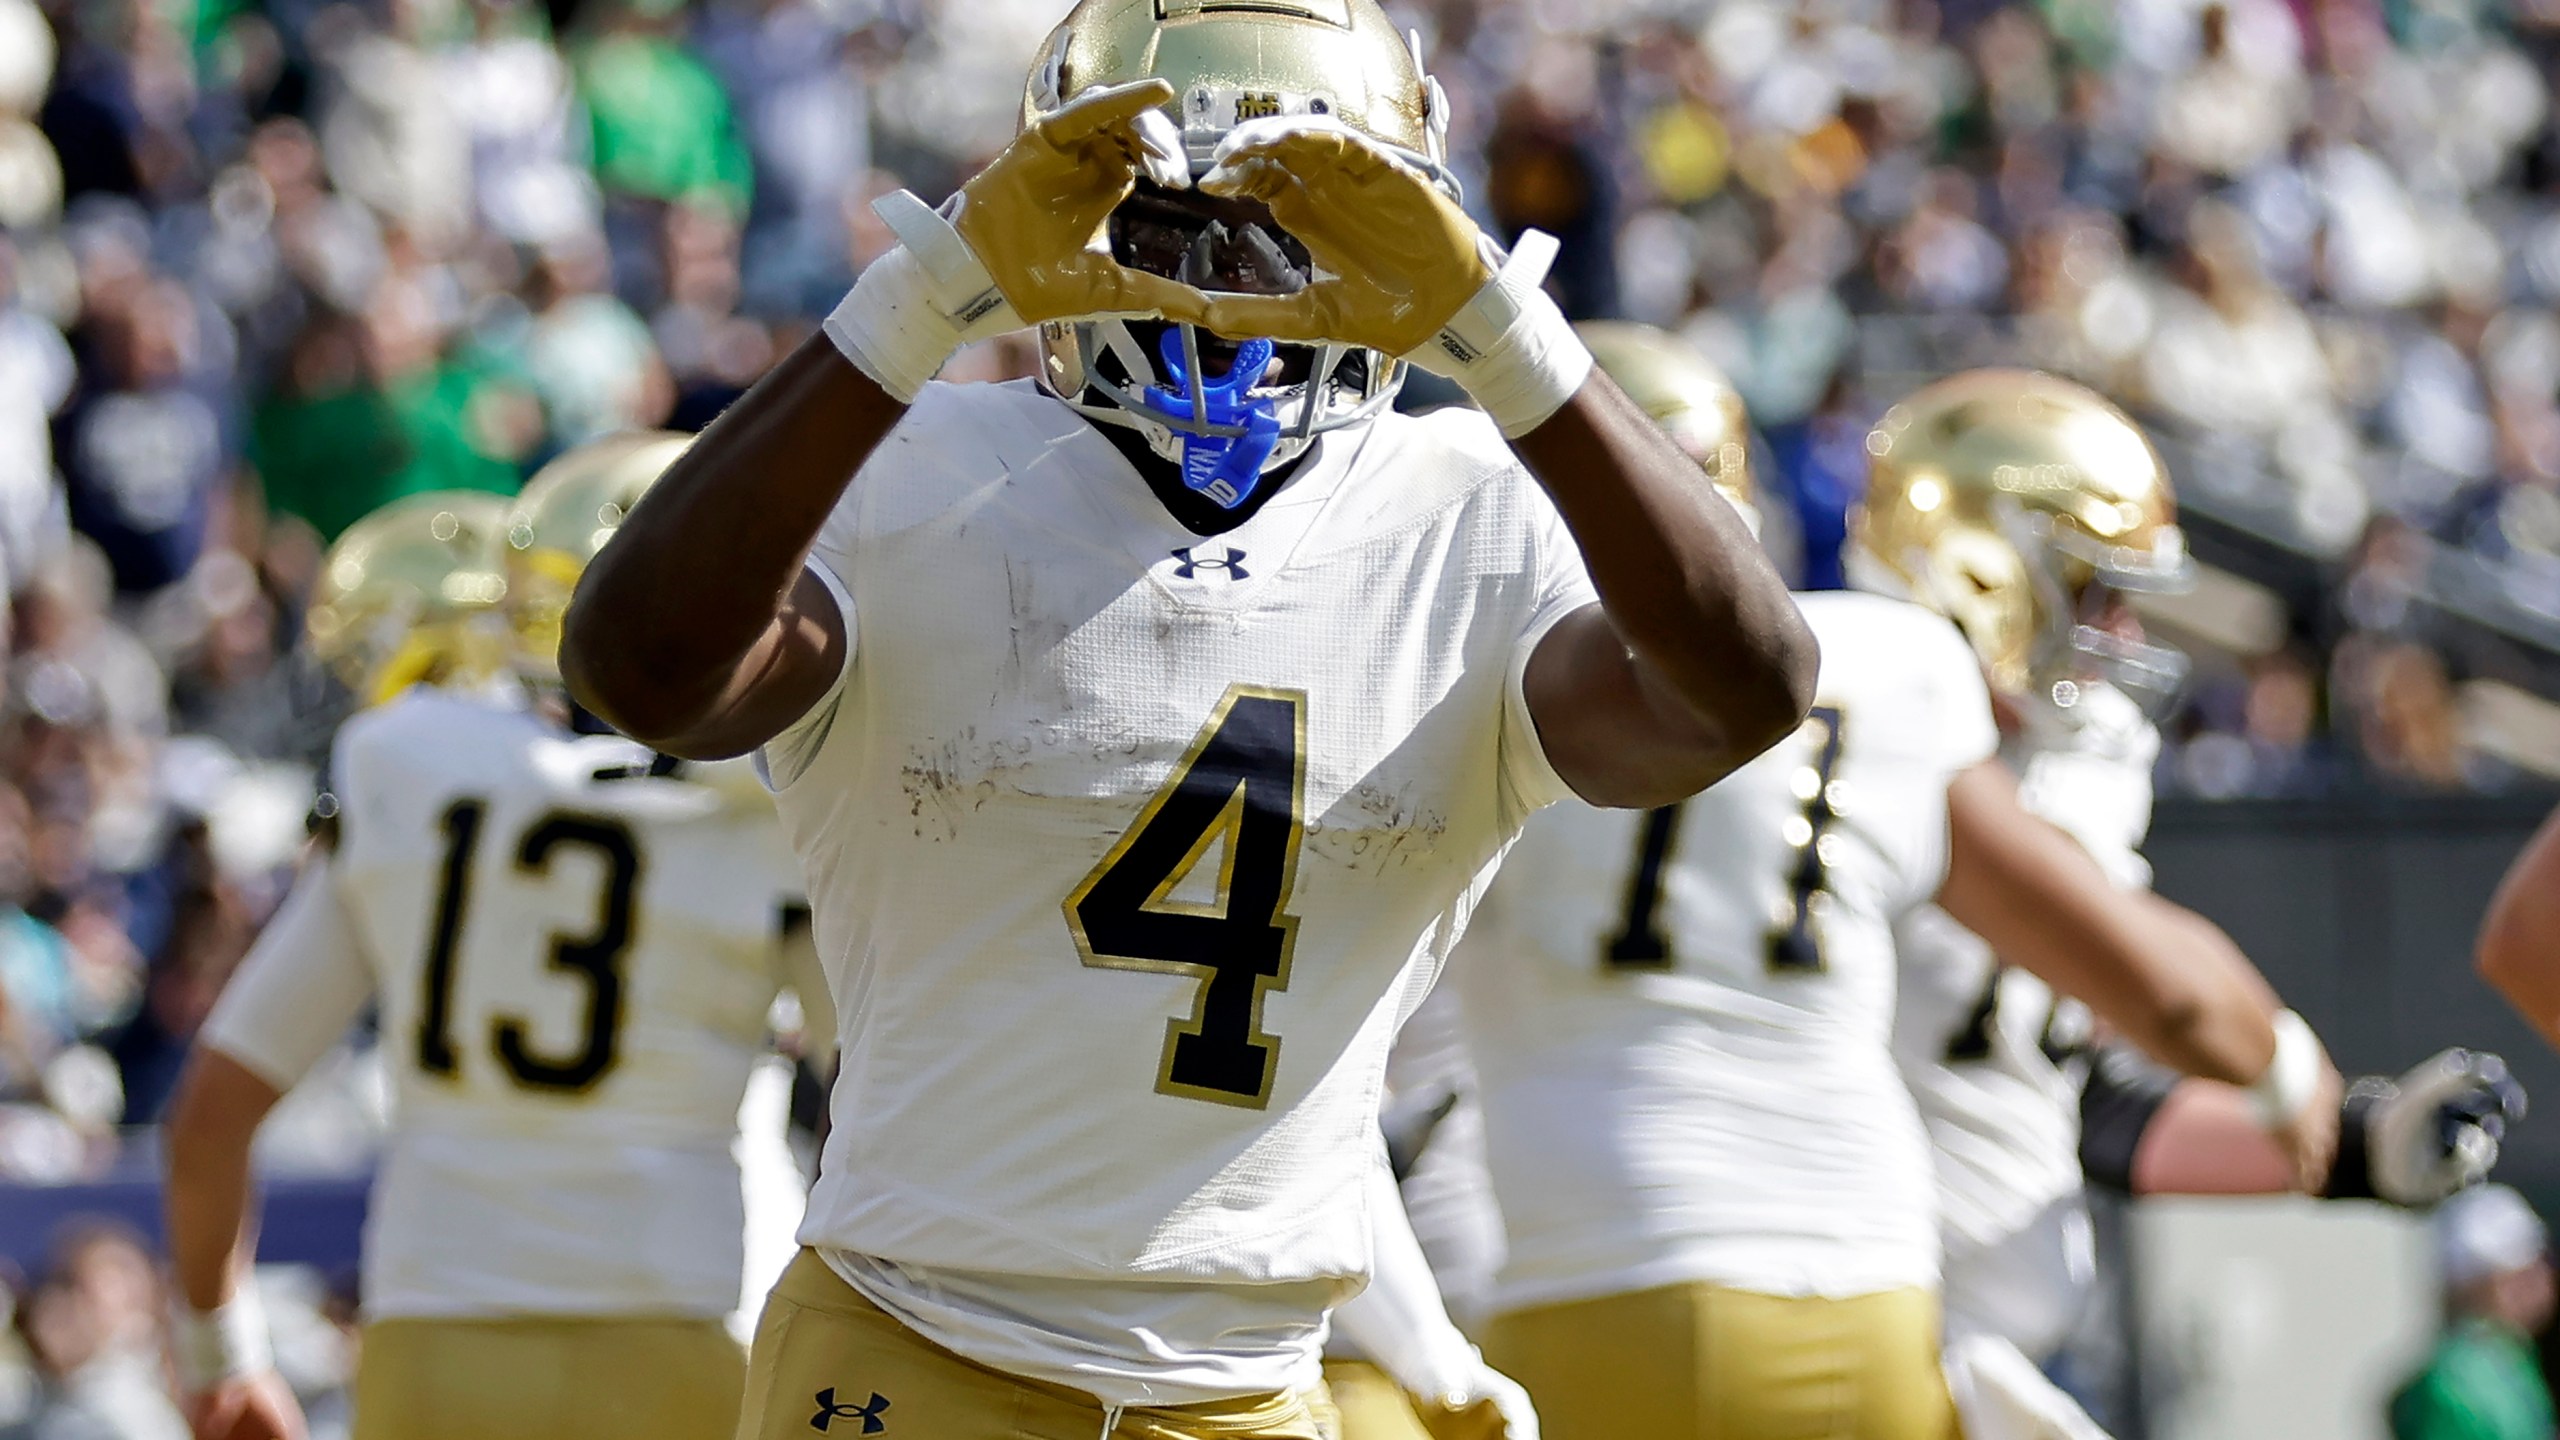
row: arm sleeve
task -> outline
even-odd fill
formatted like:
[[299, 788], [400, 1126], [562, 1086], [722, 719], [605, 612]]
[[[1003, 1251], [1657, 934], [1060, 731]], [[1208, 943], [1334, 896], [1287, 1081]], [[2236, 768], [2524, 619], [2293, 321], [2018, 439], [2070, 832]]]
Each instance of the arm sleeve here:
[[1373, 1236], [1372, 1276], [1366, 1289], [1336, 1310], [1333, 1320], [1343, 1335], [1411, 1395], [1434, 1398], [1466, 1391], [1480, 1366], [1476, 1353], [1451, 1319], [1386, 1164], [1370, 1164], [1368, 1204]]
[[1577, 546], [1551, 502], [1523, 472], [1516, 481], [1531, 491], [1529, 501], [1535, 508], [1533, 555], [1534, 598], [1526, 623], [1513, 644], [1505, 679], [1500, 753], [1506, 812], [1519, 818], [1574, 794], [1555, 770], [1544, 749], [1525, 695], [1525, 673], [1532, 655], [1551, 630], [1567, 616], [1600, 602]]
[[2128, 1193], [2133, 1192], [2135, 1160], [2144, 1135], [2182, 1077], [2124, 1045], [2111, 1043], [2096, 1050], [2081, 1097], [2080, 1161], [2089, 1181]]
[[226, 986], [200, 1032], [200, 1043], [222, 1052], [281, 1091], [289, 1090], [339, 1041], [375, 993], [374, 978], [363, 957], [355, 925], [344, 907], [331, 855], [316, 854]]
[[832, 519], [804, 569], [824, 586], [836, 603], [847, 640], [842, 666], [827, 691], [808, 711], [757, 751], [759, 773], [774, 790], [786, 789], [804, 775], [810, 763], [828, 738], [854, 664], [855, 611], [849, 587], [829, 559], [827, 539], [835, 532], [837, 522]]

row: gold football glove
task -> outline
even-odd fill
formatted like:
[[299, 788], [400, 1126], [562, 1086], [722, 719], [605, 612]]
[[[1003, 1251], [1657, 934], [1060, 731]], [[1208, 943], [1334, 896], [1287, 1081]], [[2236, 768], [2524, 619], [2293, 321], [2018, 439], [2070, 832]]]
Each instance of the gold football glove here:
[[1262, 201], [1282, 228], [1302, 242], [1326, 277], [1287, 297], [1219, 295], [1210, 299], [1207, 326], [1225, 336], [1365, 346], [1399, 358], [1430, 343], [1495, 274], [1478, 226], [1426, 176], [1343, 122], [1323, 116], [1275, 116], [1248, 122], [1231, 131], [1215, 152], [1215, 166], [1198, 184], [1206, 194]]
[[1204, 318], [1207, 298], [1190, 285], [1123, 267], [1100, 245], [1103, 223], [1143, 174], [1169, 188], [1188, 186], [1188, 168], [1176, 130], [1160, 108], [1174, 97], [1166, 82], [1153, 79], [1091, 91], [1031, 124], [939, 213], [905, 190], [882, 197], [873, 207], [902, 244], [869, 267], [824, 323], [825, 332], [847, 358], [899, 401], [910, 404], [956, 349], [968, 342], [1044, 321], [1100, 315], [1156, 315], [1189, 322]]
[[1417, 169], [1335, 118], [1287, 116], [1251, 121], [1229, 132], [1198, 188], [1212, 195], [1259, 200], [1305, 247], [1325, 277], [1288, 296], [1210, 296], [1206, 325], [1226, 337], [1364, 346], [1457, 381], [1508, 437], [1539, 427], [1579, 389], [1593, 368], [1589, 352], [1539, 285], [1556, 250], [1552, 238], [1530, 230], [1506, 259], [1449, 197]]
[[963, 186], [952, 224], [1022, 324], [1099, 315], [1153, 315], [1180, 320], [1201, 319], [1206, 298], [1189, 285], [1122, 266], [1096, 243], [1108, 214], [1129, 195], [1139, 174], [1170, 188], [1187, 188], [1190, 174], [1178, 134], [1161, 108], [1175, 99], [1172, 87], [1159, 78], [1091, 91], [1031, 124], [987, 167]]

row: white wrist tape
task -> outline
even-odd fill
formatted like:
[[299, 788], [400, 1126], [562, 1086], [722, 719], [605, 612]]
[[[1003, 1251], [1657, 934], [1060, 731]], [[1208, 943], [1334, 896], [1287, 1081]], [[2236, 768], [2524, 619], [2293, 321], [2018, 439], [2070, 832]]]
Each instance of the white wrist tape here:
[[970, 341], [1020, 328], [1021, 323], [988, 272], [948, 219], [903, 189], [876, 200], [873, 209], [902, 243], [869, 266], [824, 322], [824, 331], [846, 358], [900, 402], [909, 404], [956, 350]]
[[2323, 1049], [2311, 1028], [2297, 1013], [2287, 1008], [2272, 1018], [2276, 1049], [2265, 1073], [2247, 1091], [2258, 1123], [2273, 1130], [2289, 1124], [2317, 1098], [2322, 1070]]
[[1430, 343], [1401, 358], [1418, 367], [1458, 382], [1508, 437], [1516, 438], [1542, 425], [1584, 384], [1595, 362], [1561, 311], [1540, 287], [1560, 247], [1551, 235], [1530, 229], [1494, 276]]
[[245, 1279], [233, 1296], [210, 1312], [196, 1312], [180, 1301], [174, 1318], [173, 1357], [181, 1386], [188, 1394], [199, 1393], [222, 1381], [261, 1374], [275, 1368], [267, 1317], [253, 1284]]

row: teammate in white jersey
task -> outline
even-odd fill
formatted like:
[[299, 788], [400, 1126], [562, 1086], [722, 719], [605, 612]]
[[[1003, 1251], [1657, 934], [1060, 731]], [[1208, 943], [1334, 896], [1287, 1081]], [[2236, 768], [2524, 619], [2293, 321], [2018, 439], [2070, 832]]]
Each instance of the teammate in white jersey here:
[[[713, 424], [581, 584], [564, 652], [578, 693], [623, 728], [681, 754], [762, 752], [803, 863], [846, 1030], [831, 1133], [797, 1265], [758, 1331], [746, 1437], [882, 1421], [948, 1440], [1021, 1434], [1305, 1437], [1326, 1311], [1361, 1286], [1387, 1043], [1458, 937], [1478, 882], [1529, 812], [1569, 792], [1610, 804], [1659, 804], [1696, 790], [1794, 728], [1813, 674], [1811, 637], [1739, 518], [1605, 378], [1537, 284], [1551, 241], [1503, 255], [1464, 217], [1440, 159], [1447, 103], [1372, 0], [1083, 0], [1037, 59], [1020, 137], [940, 214], [894, 197], [884, 211], [903, 244], [865, 274], [825, 328]], [[961, 340], [1031, 322], [1043, 326], [1040, 387], [927, 384]], [[1407, 362], [1452, 375], [1485, 409], [1410, 419], [1386, 409]]]
[[[1936, 1192], [1924, 1133], [1888, 1049], [1895, 987], [1894, 921], [1935, 898], [2106, 1005], [2129, 1031], [2184, 1066], [2272, 1091], [2290, 1116], [2308, 1100], [2320, 1057], [2285, 1043], [2265, 987], [2229, 945], [2191, 960], [2183, 931], [2125, 897], [2051, 828], [2027, 815], [1996, 759], [1989, 701], [1974, 653], [1945, 618], [1897, 599], [1838, 592], [1798, 596], [1823, 646], [1815, 709], [1798, 736], [1688, 802], [1636, 816], [1567, 803], [1532, 822], [1487, 903], [1458, 983], [1482, 1080], [1492, 1173], [1509, 1245], [1487, 1341], [1491, 1361], [1527, 1385], [1550, 1437], [1949, 1436], [1956, 1421], [1938, 1366]], [[1747, 485], [1738, 400], [1693, 351], [1657, 331], [1587, 326], [1596, 353], [1724, 486]]]
[[[2087, 1012], [2026, 971], [2002, 967], [1991, 946], [1934, 906], [1906, 915], [1896, 928], [1902, 988], [1894, 1029], [1895, 1053], [1929, 1128], [1939, 1176], [1949, 1334], [2002, 1340], [2037, 1360], [2051, 1354], [2080, 1314], [2094, 1270], [2082, 1174], [2129, 1189], [2234, 1192], [2299, 1186], [2423, 1205], [2485, 1175], [2506, 1117], [2521, 1100], [2494, 1057], [2449, 1051], [2394, 1082], [2360, 1080], [2341, 1111], [2343, 1163], [2335, 1173], [2271, 1146], [2244, 1096], [2200, 1081], [2183, 1085], [2125, 1055], [2091, 1069], [2080, 1061], [2092, 1029]], [[1895, 406], [1870, 438], [1872, 481], [1852, 537], [1852, 578], [1940, 610], [1963, 628], [1993, 689], [2022, 804], [2061, 829], [2122, 888], [2145, 891], [2150, 869], [2137, 850], [2149, 824], [2158, 733], [2123, 685], [2156, 694], [2177, 683], [2184, 657], [2146, 641], [2114, 596], [2117, 589], [2182, 583], [2185, 557], [2172, 522], [2170, 481], [2132, 425], [2096, 395], [2051, 377], [1989, 370], [1942, 380]]]
[[373, 1006], [394, 1087], [392, 1131], [375, 1186], [363, 1257], [364, 1349], [355, 1386], [356, 1436], [542, 1440], [596, 1429], [671, 1440], [712, 1440], [734, 1427], [745, 1358], [722, 1322], [739, 1297], [743, 1222], [736, 1117], [778, 990], [796, 987], [827, 1013], [806, 934], [785, 935], [802, 884], [760, 786], [683, 771], [622, 737], [577, 733], [510, 679], [468, 662], [479, 621], [495, 637], [502, 534], [516, 554], [513, 618], [533, 667], [579, 566], [681, 438], [610, 440], [554, 461], [509, 516], [495, 497], [403, 500], [348, 532], [326, 561], [314, 646], [363, 671], [354, 681], [372, 704], [343, 725], [333, 747], [330, 792], [337, 806], [303, 875], [209, 1017], [168, 1128], [170, 1242], [187, 1305], [181, 1358], [201, 1440], [299, 1434], [300, 1420], [268, 1364], [247, 1273], [256, 1245], [248, 1209], [250, 1145], [262, 1116]]
[[1500, 1223], [1483, 1163], [1482, 1119], [1472, 1061], [1465, 1052], [1454, 988], [1436, 987], [1402, 1026], [1387, 1060], [1381, 1124], [1389, 1165], [1376, 1179], [1379, 1198], [1371, 1210], [1376, 1253], [1369, 1286], [1337, 1311], [1322, 1373], [1338, 1415], [1340, 1440], [1420, 1440], [1474, 1432], [1456, 1429], [1451, 1398], [1482, 1395], [1516, 1440], [1538, 1434], [1532, 1405], [1514, 1381], [1489, 1369], [1453, 1314], [1481, 1319], [1501, 1249]]

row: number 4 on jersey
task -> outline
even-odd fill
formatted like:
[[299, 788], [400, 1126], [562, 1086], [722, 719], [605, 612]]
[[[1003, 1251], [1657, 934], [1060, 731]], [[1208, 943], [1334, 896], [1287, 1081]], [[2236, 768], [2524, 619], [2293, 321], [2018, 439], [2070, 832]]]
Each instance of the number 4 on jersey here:
[[[1170, 776], [1112, 850], [1064, 902], [1066, 920], [1086, 966], [1189, 975], [1201, 982], [1189, 1016], [1169, 1020], [1155, 1089], [1169, 1095], [1258, 1109], [1270, 1099], [1280, 1041], [1260, 1027], [1264, 996], [1287, 986], [1297, 918], [1284, 912], [1293, 889], [1303, 830], [1306, 718], [1304, 692], [1232, 685]], [[1221, 853], [1212, 901], [1173, 898], [1213, 849]]]

